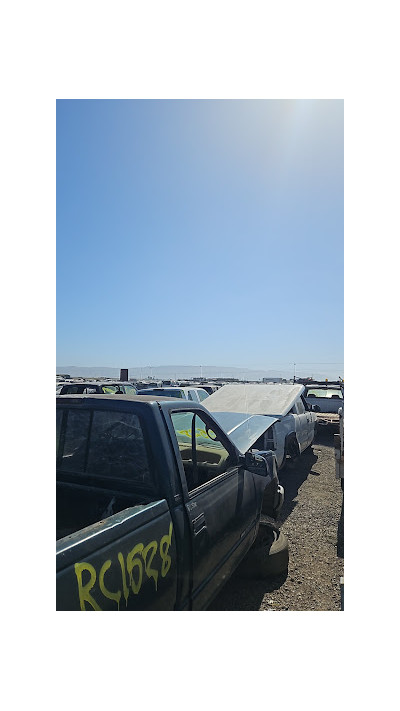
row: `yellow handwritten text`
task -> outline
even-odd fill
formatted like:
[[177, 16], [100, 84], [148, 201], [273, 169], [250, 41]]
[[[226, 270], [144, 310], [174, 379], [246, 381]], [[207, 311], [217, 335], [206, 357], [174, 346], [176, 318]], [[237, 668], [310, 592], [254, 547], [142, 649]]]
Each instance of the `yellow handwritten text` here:
[[[172, 560], [169, 551], [172, 541], [173, 525], [171, 521], [168, 533], [161, 538], [160, 542], [152, 541], [145, 546], [141, 543], [136, 544], [125, 556], [119, 551], [114, 567], [119, 564], [122, 590], [111, 591], [107, 586], [105, 578], [107, 573], [114, 563], [110, 558], [103, 562], [98, 575], [94, 566], [86, 562], [75, 563], [75, 573], [77, 581], [80, 609], [84, 611], [89, 609], [102, 610], [98, 602], [93, 595], [98, 596], [97, 583], [101, 594], [106, 598], [115, 602], [119, 611], [122, 594], [127, 608], [129, 596], [139, 594], [143, 584], [144, 576], [154, 581], [155, 588], [157, 592], [159, 573], [163, 579], [170, 570]], [[160, 571], [153, 563], [158, 550], [161, 561]]]

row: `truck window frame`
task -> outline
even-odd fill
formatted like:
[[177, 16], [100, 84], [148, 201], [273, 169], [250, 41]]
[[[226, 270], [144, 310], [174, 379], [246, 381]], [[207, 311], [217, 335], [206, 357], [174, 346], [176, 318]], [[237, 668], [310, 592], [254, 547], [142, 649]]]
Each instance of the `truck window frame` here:
[[[149, 474], [149, 485], [155, 492], [159, 489], [158, 470], [150, 445], [148, 428], [146, 424], [146, 419], [142, 413], [133, 410], [120, 401], [114, 404], [110, 401], [97, 401], [94, 407], [93, 400], [74, 405], [66, 400], [61, 403], [57, 403], [57, 411], [61, 410], [62, 415], [56, 459], [57, 473], [57, 480], [79, 483], [114, 489], [128, 493], [136, 486], [132, 478], [127, 478], [99, 475], [87, 472], [88, 453], [94, 412], [100, 411], [118, 414], [133, 414], [137, 417], [142, 433]], [[85, 458], [85, 471], [79, 471], [63, 470], [61, 466], [64, 449], [68, 418], [68, 414], [71, 410], [79, 412], [89, 412], [89, 427], [86, 439]]]
[[[182, 490], [186, 499], [192, 499], [200, 492], [212, 486], [217, 482], [232, 475], [239, 465], [238, 458], [238, 454], [233, 444], [228, 440], [226, 435], [216, 422], [209, 417], [207, 412], [193, 407], [193, 403], [189, 402], [187, 407], [177, 409], [172, 406], [168, 409], [167, 425], [169, 430], [175, 458], [181, 481]], [[232, 459], [233, 463], [228, 466], [227, 470], [218, 474], [211, 479], [191, 489], [189, 487], [176, 433], [172, 419], [172, 414], [186, 412], [199, 417], [209, 428], [217, 434], [218, 440]]]

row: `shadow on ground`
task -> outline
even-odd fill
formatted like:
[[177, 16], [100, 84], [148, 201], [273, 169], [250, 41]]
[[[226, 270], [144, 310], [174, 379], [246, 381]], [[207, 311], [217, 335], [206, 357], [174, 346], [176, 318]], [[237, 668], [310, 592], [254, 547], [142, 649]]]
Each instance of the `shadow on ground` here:
[[333, 435], [338, 432], [338, 427], [335, 425], [328, 425], [322, 426], [320, 425], [316, 431], [313, 445], [314, 444], [318, 445], [319, 444], [327, 446], [334, 446], [334, 440]]
[[297, 504], [296, 498], [297, 498], [299, 489], [306, 480], [310, 474], [317, 476], [319, 475], [318, 470], [313, 471], [313, 467], [317, 461], [319, 459], [310, 448], [307, 452], [304, 452], [302, 456], [294, 460], [289, 459], [283, 471], [281, 470], [278, 475], [280, 483], [284, 486], [284, 502], [281, 510], [279, 514], [279, 524], [283, 523], [290, 515]]
[[[300, 456], [294, 460], [288, 459], [284, 469], [279, 471], [278, 476], [280, 482], [283, 486], [285, 491], [284, 503], [279, 515], [279, 524], [283, 523], [290, 515], [296, 506], [299, 489], [309, 476], [319, 476], [318, 465], [314, 467], [319, 459], [311, 447]], [[333, 435], [337, 431], [335, 426], [327, 425], [317, 429], [314, 440], [313, 445], [317, 446], [319, 445], [333, 447], [334, 440]]]
[[287, 572], [269, 579], [259, 580], [253, 579], [249, 580], [242, 577], [236, 572], [229, 581], [228, 587], [222, 589], [218, 595], [208, 608], [208, 610], [215, 611], [221, 610], [226, 611], [232, 610], [236, 611], [241, 610], [248, 611], [252, 610], [259, 611], [265, 594], [271, 592], [280, 588], [287, 579]]

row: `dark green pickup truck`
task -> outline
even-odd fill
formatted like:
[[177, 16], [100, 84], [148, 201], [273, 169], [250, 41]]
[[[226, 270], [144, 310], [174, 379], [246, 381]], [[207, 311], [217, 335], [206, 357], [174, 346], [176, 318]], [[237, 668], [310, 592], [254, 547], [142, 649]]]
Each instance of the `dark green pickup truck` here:
[[[268, 563], [275, 550], [279, 552], [280, 567], [287, 567], [287, 542], [273, 523], [284, 497], [277, 478], [275, 457], [272, 452], [261, 457], [250, 452], [240, 453], [227, 435], [202, 405], [177, 399], [146, 396], [126, 397], [115, 395], [67, 395], [57, 397], [57, 568], [56, 605], [58, 610], [204, 610], [243, 560], [248, 564], [254, 551], [258, 566], [261, 545], [265, 548], [266, 567], [254, 573], [269, 574]], [[258, 532], [262, 510], [267, 515], [262, 544]], [[269, 531], [269, 543], [265, 544], [265, 530]]]

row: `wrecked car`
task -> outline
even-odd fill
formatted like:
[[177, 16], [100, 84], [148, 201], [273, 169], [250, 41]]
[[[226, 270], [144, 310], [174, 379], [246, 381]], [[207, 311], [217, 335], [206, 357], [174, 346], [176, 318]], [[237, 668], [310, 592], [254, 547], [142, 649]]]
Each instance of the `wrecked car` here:
[[272, 450], [276, 457], [278, 469], [282, 469], [288, 458], [295, 459], [312, 445], [315, 433], [316, 415], [310, 409], [304, 397], [304, 386], [299, 384], [272, 383], [262, 384], [250, 384], [244, 383], [227, 385], [208, 397], [203, 403], [227, 433], [240, 451], [250, 447], [260, 453]]

